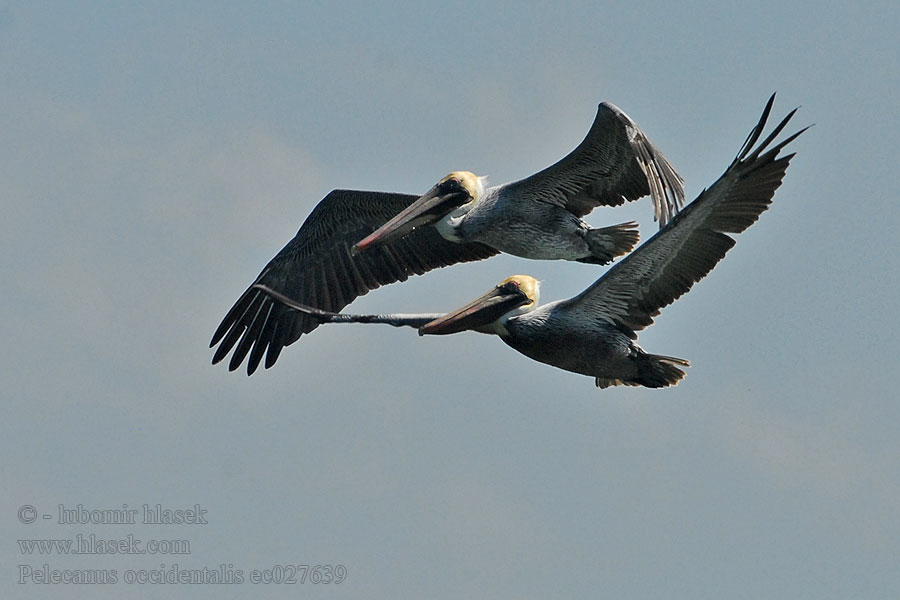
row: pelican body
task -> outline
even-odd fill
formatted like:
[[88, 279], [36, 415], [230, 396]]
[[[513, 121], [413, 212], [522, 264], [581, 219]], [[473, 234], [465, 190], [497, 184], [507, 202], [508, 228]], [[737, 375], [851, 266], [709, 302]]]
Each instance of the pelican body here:
[[610, 103], [602, 103], [592, 128], [580, 146], [556, 164], [528, 178], [498, 186], [486, 187], [485, 178], [468, 171], [453, 172], [442, 179], [422, 197], [354, 246], [353, 251], [358, 252], [395, 240], [422, 226], [434, 226], [447, 241], [482, 243], [501, 252], [532, 259], [553, 260], [559, 259], [608, 265], [614, 258], [630, 251], [638, 241], [635, 222], [595, 229], [580, 218], [599, 205], [615, 206], [650, 194], [654, 205], [654, 215], [662, 228], [681, 207], [684, 199], [683, 180], [665, 158], [626, 114]]
[[485, 178], [466, 171], [458, 171], [448, 175], [405, 211], [357, 244], [353, 251], [358, 252], [394, 240], [423, 225], [433, 225], [443, 238], [452, 242], [479, 242], [502, 252], [529, 259], [550, 260], [569, 260], [600, 264], [606, 264], [632, 249], [638, 240], [637, 224], [633, 222], [595, 229], [570, 210], [554, 204], [524, 199], [522, 190], [511, 184], [485, 188]]
[[[539, 283], [531, 276], [517, 275], [506, 279], [479, 298], [461, 308], [422, 325], [428, 314], [414, 318], [394, 318], [391, 324], [418, 327], [420, 335], [443, 335], [469, 330], [498, 335], [508, 346], [533, 359], [565, 370], [593, 377], [598, 388], [619, 385], [659, 388], [676, 384], [686, 375], [680, 367], [690, 366], [685, 359], [647, 353], [637, 342], [637, 332], [653, 323], [660, 310], [688, 291], [718, 263], [736, 242], [730, 235], [747, 230], [769, 206], [794, 154], [778, 157], [781, 150], [806, 129], [801, 130], [767, 150], [796, 111], [791, 111], [757, 148], [753, 149], [765, 126], [775, 97], [771, 96], [760, 119], [726, 172], [649, 240], [617, 264], [581, 294], [569, 299], [539, 305]], [[364, 316], [338, 315], [350, 322], [361, 322]]]
[[615, 206], [650, 194], [656, 217], [662, 227], [683, 204], [683, 179], [630, 118], [610, 103], [601, 103], [590, 131], [578, 147], [557, 163], [520, 181], [496, 187], [485, 187], [485, 179], [464, 171], [452, 172], [423, 196], [335, 189], [319, 203], [291, 240], [268, 264], [228, 312], [212, 337], [210, 347], [218, 346], [211, 362], [218, 363], [234, 349], [227, 368], [235, 371], [247, 357], [247, 373], [252, 374], [265, 356], [266, 369], [274, 364], [283, 348], [317, 327], [322, 321], [311, 314], [290, 310], [257, 287], [264, 286], [316, 310], [335, 313], [369, 290], [444, 266], [487, 258], [501, 251], [532, 259], [563, 259], [604, 264], [631, 250], [639, 238], [633, 222], [593, 230], [580, 218], [599, 205]]
[[484, 295], [462, 308], [428, 323], [419, 329], [420, 335], [443, 335], [468, 330], [498, 335], [504, 343], [532, 359], [564, 370], [594, 377], [597, 387], [604, 388], [614, 385], [643, 386], [653, 388], [665, 387], [676, 383], [686, 375], [678, 366], [690, 366], [685, 359], [647, 353], [637, 344], [635, 334], [602, 320], [589, 318], [566, 309], [566, 301], [558, 301], [538, 306], [539, 282], [528, 275], [515, 275], [506, 279]]

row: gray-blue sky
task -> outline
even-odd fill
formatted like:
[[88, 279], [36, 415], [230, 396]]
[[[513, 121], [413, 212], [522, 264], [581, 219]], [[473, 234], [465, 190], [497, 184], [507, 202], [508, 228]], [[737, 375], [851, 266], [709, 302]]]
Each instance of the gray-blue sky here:
[[[267, 587], [273, 597], [369, 597], [888, 598], [900, 594], [900, 414], [894, 389], [898, 327], [897, 175], [900, 60], [895, 2], [824, 7], [816, 3], [570, 3], [565, 6], [447, 2], [382, 8], [369, 3], [277, 4], [12, 3], [0, 7], [0, 172], [3, 334], [2, 473], [3, 588], [7, 597], [241, 597], [261, 590], [213, 587], [16, 585], [16, 565], [136, 569], [178, 562], [184, 569], [230, 563], [243, 570], [290, 563], [345, 563], [350, 578], [338, 587]], [[613, 101], [639, 122], [685, 177], [689, 199], [722, 173], [775, 89], [776, 117], [801, 104], [796, 123], [817, 125], [792, 145], [798, 154], [772, 207], [709, 276], [640, 335], [646, 349], [692, 360], [686, 381], [670, 390], [595, 389], [591, 380], [532, 362], [485, 335], [425, 339], [389, 328], [325, 326], [285, 351], [276, 367], [252, 378], [209, 365], [208, 339], [226, 309], [330, 189], [338, 187], [420, 192], [451, 169], [471, 169], [498, 183], [532, 173], [561, 157], [583, 138], [600, 100]], [[434, 311], [456, 307], [513, 272], [541, 278], [544, 300], [571, 296], [596, 279], [603, 268], [500, 257], [480, 264], [457, 266], [379, 290], [352, 304], [352, 310]], [[209, 526], [165, 529], [19, 524], [20, 505], [108, 507], [146, 503], [209, 508]], [[133, 532], [139, 537], [190, 538], [189, 557], [23, 557], [14, 539], [68, 537], [80, 532], [111, 538]], [[592, 213], [597, 225], [638, 218], [645, 239], [654, 229], [647, 200], [625, 208]]]

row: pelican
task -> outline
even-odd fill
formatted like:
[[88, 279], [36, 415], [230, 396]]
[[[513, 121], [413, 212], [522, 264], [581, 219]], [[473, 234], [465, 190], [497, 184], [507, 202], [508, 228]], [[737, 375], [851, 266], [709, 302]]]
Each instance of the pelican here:
[[565, 259], [604, 264], [631, 250], [638, 240], [635, 222], [593, 229], [580, 218], [599, 205], [615, 206], [650, 194], [656, 218], [662, 227], [684, 203], [683, 180], [637, 125], [613, 104], [600, 103], [595, 121], [582, 143], [557, 163], [520, 181], [497, 187], [485, 187], [485, 178], [461, 171], [452, 173], [422, 197], [397, 193], [333, 190], [314, 209], [291, 241], [275, 256], [229, 310], [212, 337], [210, 348], [217, 346], [212, 362], [219, 363], [234, 348], [228, 367], [235, 371], [249, 354], [247, 373], [254, 373], [265, 354], [265, 368], [273, 366], [283, 348], [317, 327], [321, 321], [306, 313], [289, 310], [253, 285], [263, 285], [318, 310], [337, 312], [368, 291], [439, 267], [487, 258], [501, 252], [537, 259]]
[[[507, 278], [481, 297], [459, 309], [429, 321], [435, 315], [317, 315], [322, 321], [377, 322], [418, 327], [420, 335], [450, 334], [468, 330], [498, 335], [505, 343], [530, 358], [572, 372], [594, 377], [597, 388], [619, 385], [659, 388], [677, 384], [684, 377], [689, 361], [679, 358], [648, 353], [637, 344], [637, 332], [650, 325], [663, 308], [676, 300], [709, 272], [736, 242], [730, 235], [745, 231], [768, 208], [794, 154], [778, 157], [780, 151], [806, 129], [802, 129], [766, 151], [797, 110], [791, 111], [754, 151], [753, 147], [762, 134], [775, 98], [772, 94], [757, 125], [751, 131], [736, 158], [717, 181], [683, 209], [668, 224], [579, 295], [539, 306], [539, 282], [530, 276], [517, 275]], [[306, 308], [279, 294], [276, 298], [301, 312]]]

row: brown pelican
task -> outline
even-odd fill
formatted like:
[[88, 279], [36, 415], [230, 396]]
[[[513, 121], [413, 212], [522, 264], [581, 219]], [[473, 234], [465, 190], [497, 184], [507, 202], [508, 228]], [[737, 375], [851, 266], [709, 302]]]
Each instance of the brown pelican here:
[[[525, 257], [549, 259], [561, 258], [603, 264], [632, 249], [638, 238], [633, 222], [593, 230], [580, 218], [599, 205], [613, 206], [651, 194], [656, 218], [662, 226], [683, 204], [683, 180], [632, 120], [612, 104], [602, 103], [589, 133], [576, 149], [552, 166], [525, 179], [499, 187], [485, 188], [483, 179], [464, 171], [449, 175], [423, 197], [393, 193], [334, 190], [319, 203], [290, 242], [267, 265], [254, 281], [316, 309], [336, 312], [369, 290], [444, 266], [487, 258], [501, 251]], [[235, 370], [249, 353], [247, 372], [253, 374], [265, 353], [265, 367], [273, 366], [282, 349], [321, 323], [311, 315], [289, 310], [251, 285], [230, 309], [212, 337], [210, 347], [218, 346], [211, 362], [218, 363], [234, 348], [228, 370]]]
[[[730, 235], [745, 231], [768, 208], [794, 154], [778, 157], [779, 151], [804, 131], [803, 129], [766, 151], [797, 110], [791, 111], [756, 149], [752, 149], [762, 133], [774, 100], [774, 94], [769, 100], [760, 119], [726, 172], [649, 240], [617, 264], [582, 293], [575, 297], [538, 306], [539, 284], [532, 276], [511, 276], [468, 305], [424, 324], [432, 315], [319, 315], [320, 319], [350, 322], [382, 322], [419, 327], [420, 334], [448, 334], [469, 330], [498, 335], [507, 344], [530, 358], [562, 369], [594, 377], [599, 388], [616, 385], [664, 387], [676, 384], [686, 375], [680, 367], [690, 366], [685, 359], [646, 353], [637, 343], [636, 332], [650, 325], [660, 310], [688, 291], [718, 263], [736, 242]], [[279, 299], [299, 310], [306, 309], [279, 295]]]
[[433, 224], [445, 239], [456, 242], [480, 242], [502, 252], [533, 259], [560, 259], [603, 264], [630, 250], [637, 241], [634, 222], [595, 230], [580, 218], [599, 205], [613, 206], [650, 194], [654, 202], [655, 218], [663, 227], [684, 201], [683, 180], [631, 119], [613, 104], [602, 103], [591, 129], [582, 144], [561, 161], [523, 180], [492, 187], [485, 187], [485, 179], [467, 171], [453, 172], [442, 179], [424, 195], [371, 234], [357, 243], [352, 250], [357, 252], [384, 244], [402, 237], [419, 226]]

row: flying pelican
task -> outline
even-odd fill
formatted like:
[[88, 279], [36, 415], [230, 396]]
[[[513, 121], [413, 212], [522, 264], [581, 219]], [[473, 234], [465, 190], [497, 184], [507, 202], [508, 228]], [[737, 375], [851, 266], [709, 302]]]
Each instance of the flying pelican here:
[[[659, 311], [685, 293], [723, 258], [736, 241], [729, 235], [745, 231], [768, 208], [794, 154], [778, 157], [779, 152], [806, 129], [801, 130], [766, 151], [797, 110], [792, 110], [756, 149], [752, 150], [763, 131], [774, 100], [774, 93], [735, 159], [721, 177], [643, 245], [611, 268], [606, 274], [576, 297], [538, 306], [539, 284], [532, 276], [520, 275], [509, 277], [481, 297], [459, 309], [428, 322], [433, 315], [317, 315], [321, 320], [343, 322], [377, 322], [418, 327], [420, 335], [453, 333], [470, 330], [498, 335], [506, 344], [535, 360], [569, 371], [594, 377], [597, 387], [604, 388], [614, 385], [664, 387], [677, 384], [684, 376], [688, 361], [680, 358], [646, 353], [636, 342], [638, 331], [652, 324]], [[306, 308], [277, 293], [277, 299], [302, 312]]]
[[305, 313], [288, 310], [252, 285], [261, 284], [316, 309], [336, 312], [369, 290], [444, 266], [487, 258], [501, 252], [532, 258], [562, 258], [604, 264], [632, 249], [639, 239], [633, 222], [593, 230], [579, 218], [601, 204], [613, 206], [651, 194], [656, 218], [662, 227], [683, 203], [683, 179], [630, 118], [610, 103], [601, 103], [592, 127], [581, 144], [559, 162], [521, 181], [485, 189], [483, 179], [464, 171], [451, 174], [423, 197], [394, 193], [334, 190], [318, 204], [289, 243], [269, 263], [228, 312], [212, 337], [210, 347], [218, 346], [211, 361], [216, 365], [234, 348], [228, 370], [236, 370], [248, 354], [247, 373], [253, 374], [265, 353], [267, 369], [275, 363], [283, 347], [316, 328], [320, 321]]

